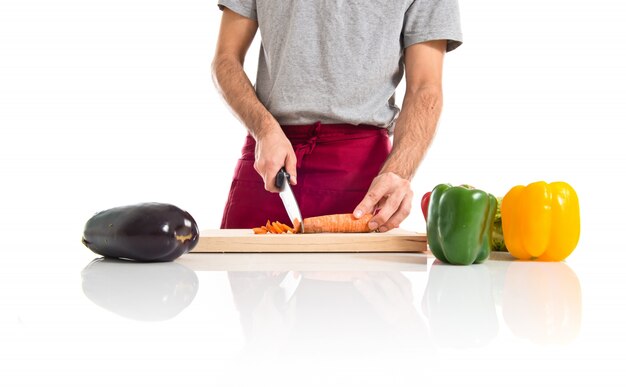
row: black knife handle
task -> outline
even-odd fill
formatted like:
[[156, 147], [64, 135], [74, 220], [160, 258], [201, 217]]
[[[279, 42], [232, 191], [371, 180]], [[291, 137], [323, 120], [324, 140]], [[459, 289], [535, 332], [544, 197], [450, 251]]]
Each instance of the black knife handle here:
[[289, 173], [287, 173], [284, 167], [282, 168], [281, 168], [276, 177], [276, 186], [280, 189], [282, 189], [285, 183], [289, 181], [290, 177]]

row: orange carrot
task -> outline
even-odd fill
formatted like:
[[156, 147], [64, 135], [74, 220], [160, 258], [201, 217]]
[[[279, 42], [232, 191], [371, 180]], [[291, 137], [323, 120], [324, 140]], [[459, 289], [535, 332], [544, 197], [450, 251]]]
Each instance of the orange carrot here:
[[372, 214], [366, 214], [357, 220], [352, 214], [348, 214], [336, 214], [321, 216], [306, 218], [303, 220], [305, 233], [320, 233], [324, 232], [347, 233], [362, 233], [371, 231], [368, 226], [368, 223], [372, 216]]
[[281, 231], [286, 233], [287, 232], [292, 232], [294, 231], [290, 227], [285, 224], [279, 222], [275, 222], [277, 226]]
[[301, 224], [297, 218], [294, 218], [293, 223], [294, 226], [292, 230], [293, 230], [294, 233], [299, 233], [301, 228]]
[[272, 227], [271, 229], [271, 224], [269, 220], [268, 219], [264, 227], [266, 228], [268, 233], [271, 233]]
[[253, 228], [254, 233], [257, 234], [263, 234], [267, 233], [267, 230], [264, 226], [262, 227]]
[[267, 220], [266, 224], [260, 227], [256, 227], [252, 229], [255, 234], [265, 234], [269, 233], [273, 234], [294, 233], [298, 232], [296, 228], [292, 228], [287, 225], [277, 221], [271, 222]]
[[276, 222], [272, 222], [272, 225], [275, 230], [279, 233], [283, 233], [286, 231], [281, 227], [280, 223], [275, 221]]

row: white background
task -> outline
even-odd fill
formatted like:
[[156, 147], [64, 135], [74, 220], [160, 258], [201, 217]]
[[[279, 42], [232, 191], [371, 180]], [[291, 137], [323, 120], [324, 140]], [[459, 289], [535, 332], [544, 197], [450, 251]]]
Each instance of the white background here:
[[[28, 198], [28, 208], [9, 205], [6, 211], [51, 210], [50, 206], [80, 208], [84, 216], [112, 206], [147, 201], [171, 202], [191, 212], [202, 228], [217, 228], [245, 131], [217, 94], [211, 80], [210, 68], [221, 15], [213, 1], [110, 1], [2, 1], [0, 7], [0, 113], [2, 173], [7, 186], [5, 203]], [[461, 3], [465, 44], [445, 58], [444, 108], [435, 140], [413, 182], [416, 209], [421, 194], [440, 182], [467, 183], [502, 196], [513, 186], [539, 180], [564, 180], [579, 189], [584, 204], [591, 205], [593, 188], [622, 170], [624, 159], [619, 133], [624, 129], [625, 58], [622, 54], [624, 5], [618, 1], [474, 1]], [[254, 81], [258, 51], [258, 38], [249, 53], [245, 68]], [[421, 231], [425, 224], [416, 210], [402, 227]], [[402, 98], [402, 84], [397, 97]]]
[[[77, 307], [82, 303], [79, 271], [95, 256], [79, 244], [84, 223], [94, 212], [115, 206], [148, 201], [170, 202], [192, 213], [202, 229], [217, 228], [245, 131], [216, 93], [209, 73], [221, 14], [213, 1], [185, 0], [79, 0], [69, 1], [0, 0], [0, 239], [4, 249], [0, 263], [0, 360], [0, 375], [24, 376], [23, 385], [57, 385], [80, 385], [95, 378], [101, 370], [81, 353], [80, 340], [99, 344], [99, 362], [114, 363], [126, 341], [143, 332], [168, 338], [176, 357], [185, 350], [199, 357], [173, 369], [186, 372], [185, 382], [212, 385], [203, 367], [218, 355], [231, 356], [242, 339], [234, 330], [223, 336], [218, 328], [227, 329], [238, 320], [226, 294], [202, 292], [201, 302], [215, 301], [222, 320], [191, 307], [182, 324], [208, 324], [214, 331], [191, 330], [180, 344], [170, 331], [179, 325], [128, 325], [95, 308], [86, 315]], [[567, 376], [569, 383], [592, 384], [607, 376], [622, 381], [625, 373], [614, 362], [623, 353], [624, 259], [620, 246], [625, 212], [619, 187], [625, 164], [623, 132], [626, 127], [626, 60], [624, 55], [626, 3], [618, 0], [578, 1], [552, 0], [476, 0], [460, 2], [465, 44], [445, 57], [444, 108], [434, 143], [414, 178], [414, 211], [401, 227], [422, 232], [425, 227], [418, 207], [421, 194], [440, 182], [467, 183], [502, 196], [513, 186], [539, 180], [568, 182], [579, 192], [582, 227], [580, 245], [570, 259], [582, 284], [585, 328], [578, 342], [569, 348], [537, 352], [533, 346], [506, 350], [508, 341], [478, 352], [481, 366], [465, 363], [464, 371], [480, 380], [490, 363], [510, 370], [539, 356], [541, 377], [556, 382]], [[130, 367], [130, 358], [158, 350], [145, 341], [145, 351], [128, 352], [121, 368], [134, 383], [147, 377]], [[202, 275], [204, 289], [219, 291], [229, 287], [223, 276]], [[259, 40], [247, 56], [246, 71], [254, 80]], [[90, 324], [128, 333], [90, 336]], [[147, 378], [153, 385], [178, 383], [177, 375], [167, 372], [163, 378]], [[214, 343], [216, 349], [191, 349], [195, 340]], [[548, 359], [569, 355], [566, 362], [551, 370]], [[452, 352], [452, 359], [464, 361], [464, 352]], [[66, 316], [76, 324], [67, 327], [60, 316]], [[9, 329], [16, 320], [21, 324], [16, 334]], [[295, 385], [304, 376], [290, 374]], [[101, 375], [101, 383], [118, 381]], [[68, 364], [77, 367], [68, 378]], [[169, 361], [154, 357], [155, 365]], [[143, 367], [146, 374], [159, 367]]]

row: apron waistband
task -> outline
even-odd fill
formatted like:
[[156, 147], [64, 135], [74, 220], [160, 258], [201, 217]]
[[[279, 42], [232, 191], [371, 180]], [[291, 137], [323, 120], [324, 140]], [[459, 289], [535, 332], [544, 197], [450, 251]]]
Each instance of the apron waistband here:
[[293, 143], [297, 161], [297, 168], [301, 167], [302, 161], [305, 156], [313, 152], [317, 143], [336, 140], [345, 140], [380, 135], [381, 132], [387, 133], [386, 129], [374, 126], [368, 125], [334, 124], [324, 124], [317, 122], [312, 125], [286, 125], [282, 127], [286, 135]]
[[[371, 125], [333, 124], [324, 124], [318, 122], [308, 125], [285, 125], [281, 126], [286, 136], [293, 145], [297, 161], [297, 167], [301, 167], [302, 161], [305, 156], [312, 153], [318, 143], [349, 140], [389, 134], [387, 129]], [[249, 134], [244, 148], [253, 150], [255, 141]]]

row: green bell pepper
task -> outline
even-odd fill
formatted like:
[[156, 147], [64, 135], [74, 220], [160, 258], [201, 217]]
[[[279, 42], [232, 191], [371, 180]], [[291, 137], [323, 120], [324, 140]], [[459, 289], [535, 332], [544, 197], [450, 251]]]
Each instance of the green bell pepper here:
[[475, 263], [480, 263], [487, 259], [491, 251], [491, 241], [493, 224], [498, 201], [493, 195], [469, 186], [452, 186], [448, 184], [439, 184], [432, 191], [428, 208], [427, 233], [429, 248], [436, 258], [447, 263], [459, 265], [469, 265]]

